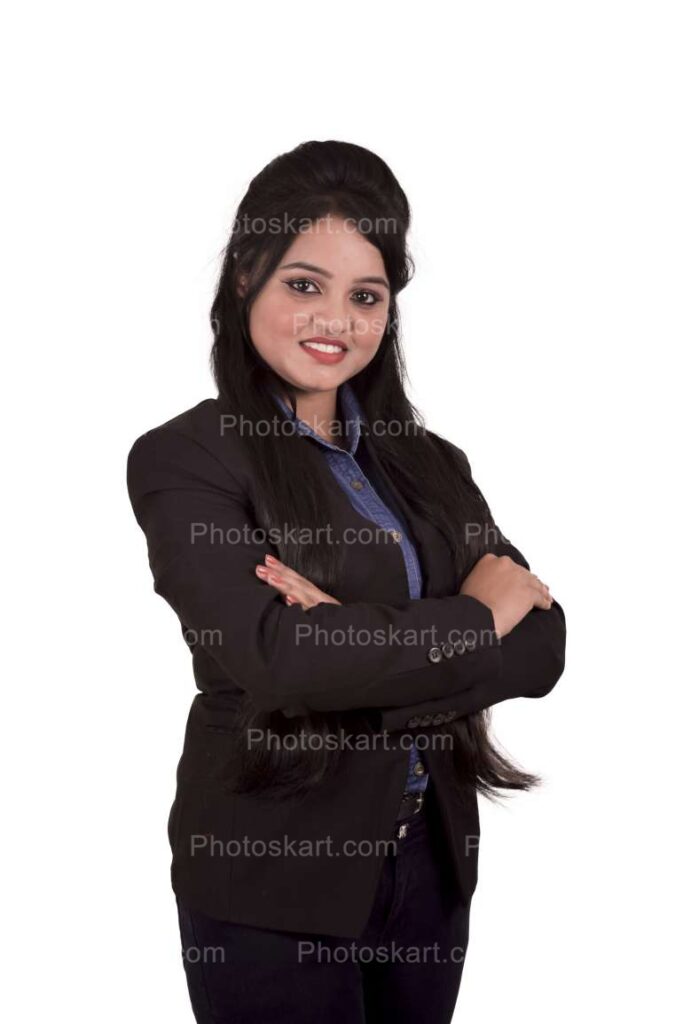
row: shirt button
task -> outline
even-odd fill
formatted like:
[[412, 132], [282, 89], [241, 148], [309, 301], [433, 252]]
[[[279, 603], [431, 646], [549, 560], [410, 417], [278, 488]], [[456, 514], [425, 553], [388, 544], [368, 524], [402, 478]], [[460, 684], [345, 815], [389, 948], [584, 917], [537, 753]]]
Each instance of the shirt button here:
[[357, 479], [351, 482], [351, 485], [354, 490], [359, 491], [364, 488], [364, 484], [361, 480]]
[[419, 761], [415, 763], [413, 771], [416, 776], [423, 776], [425, 773], [425, 766]]
[[390, 530], [390, 534], [395, 542], [399, 544], [402, 539], [402, 534], [397, 530]]

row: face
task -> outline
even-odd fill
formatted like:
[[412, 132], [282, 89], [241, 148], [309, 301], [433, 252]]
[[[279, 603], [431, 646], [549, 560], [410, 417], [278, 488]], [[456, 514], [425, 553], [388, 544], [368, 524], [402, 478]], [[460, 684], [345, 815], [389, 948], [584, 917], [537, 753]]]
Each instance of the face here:
[[309, 393], [333, 390], [362, 370], [373, 358], [383, 337], [389, 314], [390, 289], [380, 252], [348, 222], [330, 216], [319, 221], [308, 231], [297, 236], [251, 307], [249, 326], [254, 346], [265, 361], [297, 390]]

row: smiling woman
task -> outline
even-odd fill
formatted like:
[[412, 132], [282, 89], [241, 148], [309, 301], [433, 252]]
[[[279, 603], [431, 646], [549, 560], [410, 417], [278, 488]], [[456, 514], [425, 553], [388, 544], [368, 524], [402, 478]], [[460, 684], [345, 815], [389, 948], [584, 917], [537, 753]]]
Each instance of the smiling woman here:
[[[173, 855], [172, 874], [192, 1006], [199, 1022], [450, 1022], [468, 945], [470, 901], [477, 882], [478, 795], [527, 789], [541, 781], [507, 760], [488, 735], [488, 708], [510, 698], [544, 696], [564, 671], [565, 613], [519, 551], [502, 535], [460, 449], [427, 429], [405, 394], [397, 299], [414, 271], [405, 242], [411, 217], [407, 198], [386, 162], [361, 146], [330, 141], [306, 143], [272, 161], [255, 177], [242, 201], [227, 246], [212, 309], [212, 365], [219, 394], [140, 436], [129, 454], [128, 487], [135, 514], [146, 535], [155, 588], [177, 613], [192, 653], [197, 693], [190, 711], [168, 828]], [[423, 950], [408, 962], [387, 947]], [[272, 225], [267, 234], [247, 226]]]
[[[386, 277], [381, 253], [354, 225], [349, 218], [324, 214], [308, 229], [298, 234], [287, 251], [286, 258], [260, 291], [251, 308], [250, 332], [255, 349], [272, 370], [300, 392], [298, 408], [304, 419], [312, 411], [311, 399], [319, 416], [324, 410], [329, 423], [334, 419], [337, 388], [340, 382], [354, 376], [366, 367], [376, 354], [386, 330], [391, 291]], [[242, 295], [247, 285], [244, 274], [238, 287]], [[319, 367], [341, 367], [326, 371]]]

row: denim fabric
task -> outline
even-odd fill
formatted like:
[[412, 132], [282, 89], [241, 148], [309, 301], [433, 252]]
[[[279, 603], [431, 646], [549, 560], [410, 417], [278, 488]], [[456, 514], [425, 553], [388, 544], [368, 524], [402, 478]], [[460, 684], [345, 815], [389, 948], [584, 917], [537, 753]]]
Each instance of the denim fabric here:
[[[346, 495], [358, 513], [381, 528], [400, 536], [399, 544], [404, 558], [410, 596], [413, 600], [420, 598], [422, 593], [422, 579], [418, 557], [405, 524], [396, 511], [391, 509], [378, 493], [378, 485], [367, 459], [363, 457], [363, 444], [359, 425], [366, 420], [357, 398], [349, 382], [345, 382], [339, 389], [341, 415], [345, 422], [348, 451], [321, 437], [306, 423], [294, 416], [293, 412], [280, 396], [275, 396], [285, 415], [295, 422], [298, 432], [315, 440], [323, 450], [328, 466]], [[405, 789], [409, 792], [422, 792], [427, 788], [428, 777], [413, 741], [410, 746], [410, 760]]]

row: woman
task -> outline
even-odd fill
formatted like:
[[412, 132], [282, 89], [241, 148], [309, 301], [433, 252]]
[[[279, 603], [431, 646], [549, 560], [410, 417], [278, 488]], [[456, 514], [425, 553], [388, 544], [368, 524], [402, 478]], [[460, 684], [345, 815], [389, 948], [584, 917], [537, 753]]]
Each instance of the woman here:
[[478, 796], [528, 788], [540, 781], [508, 761], [489, 739], [486, 709], [507, 698], [546, 695], [564, 671], [565, 614], [522, 556], [499, 532], [462, 451], [425, 428], [404, 392], [396, 299], [413, 272], [406, 244], [410, 213], [406, 196], [384, 161], [359, 145], [330, 141], [305, 143], [269, 163], [251, 183], [236, 215], [211, 312], [214, 374], [219, 394], [138, 438], [129, 455], [129, 492], [136, 516], [146, 535], [155, 588], [176, 611], [192, 654], [198, 692], [190, 711], [169, 826], [184, 965], [197, 1021], [447, 1022], [456, 1003], [468, 938], [469, 909], [477, 878]]

